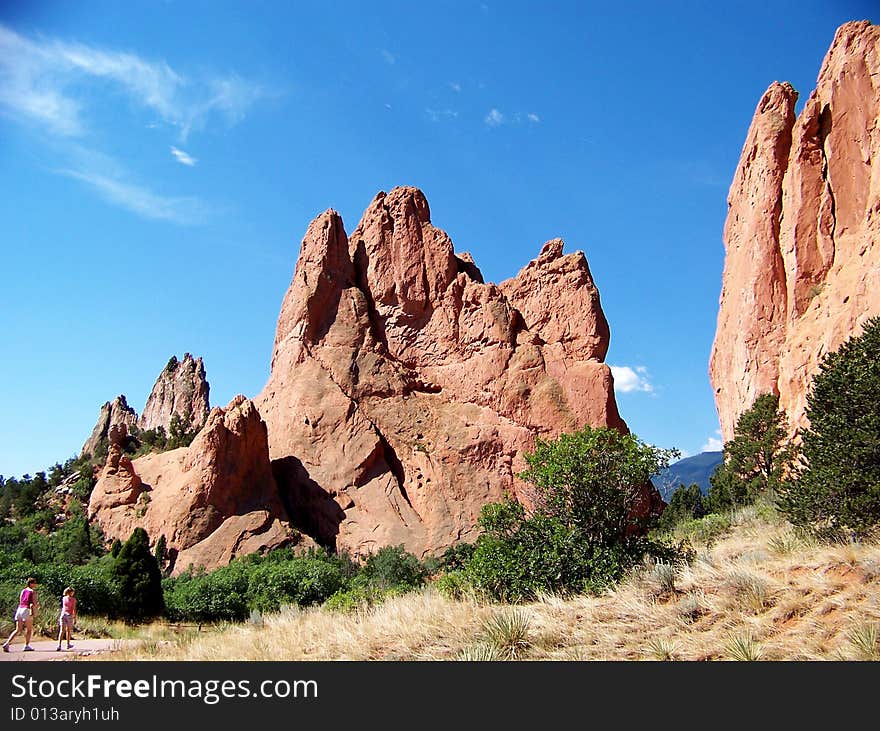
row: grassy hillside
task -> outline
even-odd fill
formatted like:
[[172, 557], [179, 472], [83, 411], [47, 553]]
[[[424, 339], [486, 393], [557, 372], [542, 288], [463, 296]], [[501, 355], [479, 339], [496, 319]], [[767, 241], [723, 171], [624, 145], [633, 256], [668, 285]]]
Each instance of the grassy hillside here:
[[153, 639], [103, 658], [124, 659], [241, 660], [367, 659], [384, 660], [526, 659], [543, 660], [880, 660], [880, 543], [821, 544], [801, 538], [769, 508], [748, 507], [721, 520], [693, 521], [680, 528], [680, 537], [687, 536], [694, 549], [690, 564], [642, 566], [616, 589], [598, 597], [542, 597], [540, 601], [514, 606], [483, 603], [474, 598], [449, 599], [431, 587], [390, 599], [370, 609], [345, 613], [318, 608], [286, 609], [245, 624], [220, 626], [171, 641]]

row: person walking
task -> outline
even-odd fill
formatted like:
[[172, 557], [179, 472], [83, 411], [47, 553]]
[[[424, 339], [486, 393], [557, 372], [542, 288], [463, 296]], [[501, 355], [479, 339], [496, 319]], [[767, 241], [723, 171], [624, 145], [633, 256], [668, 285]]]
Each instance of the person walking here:
[[23, 628], [25, 631], [25, 645], [22, 651], [33, 651], [34, 647], [29, 646], [33, 630], [33, 620], [39, 605], [36, 592], [37, 580], [31, 577], [27, 579], [25, 588], [21, 591], [19, 605], [15, 613], [16, 627], [2, 646], [3, 652], [9, 652], [9, 645]]
[[76, 622], [77, 606], [77, 602], [75, 598], [75, 588], [68, 586], [63, 593], [61, 611], [59, 618], [59, 626], [58, 645], [55, 651], [61, 651], [62, 647], [62, 638], [66, 636], [67, 644], [65, 649], [72, 649], [71, 639], [72, 629]]

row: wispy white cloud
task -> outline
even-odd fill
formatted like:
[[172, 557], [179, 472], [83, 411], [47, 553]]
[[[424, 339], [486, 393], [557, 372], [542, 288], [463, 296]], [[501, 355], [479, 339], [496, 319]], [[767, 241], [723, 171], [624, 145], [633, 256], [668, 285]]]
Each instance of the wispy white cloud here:
[[[0, 113], [43, 134], [41, 140], [50, 148], [56, 161], [54, 172], [81, 182], [111, 204], [149, 219], [188, 225], [203, 223], [210, 210], [197, 196], [172, 197], [154, 192], [159, 186], [136, 182], [123, 163], [94, 148], [104, 111], [127, 101], [134, 126], [170, 130], [182, 144], [192, 132], [220, 120], [231, 126], [241, 121], [258, 100], [278, 93], [233, 74], [188, 77], [162, 60], [149, 60], [132, 53], [39, 36], [25, 37], [0, 23]], [[182, 165], [195, 166], [198, 160], [182, 149], [171, 145], [171, 153]], [[115, 126], [100, 128], [102, 139], [114, 134]]]
[[448, 86], [452, 91], [456, 93], [460, 93], [461, 89], [461, 87], [460, 83], [456, 82], [448, 82]]
[[701, 448], [701, 452], [712, 451], [721, 451], [723, 448], [723, 442], [721, 438], [721, 434], [720, 429], [715, 432], [716, 436], [710, 436]]
[[484, 119], [484, 123], [489, 127], [494, 128], [502, 125], [505, 121], [505, 116], [497, 108], [492, 108], [487, 114]]
[[186, 152], [174, 146], [171, 146], [170, 151], [177, 161], [186, 166], [193, 167], [197, 164], [197, 159], [193, 157]]
[[505, 113], [496, 108], [492, 108], [484, 118], [484, 123], [491, 128], [495, 128], [504, 125], [520, 125], [526, 122], [530, 124], [538, 124], [541, 120], [538, 114], [532, 112], [525, 114], [521, 112]]
[[194, 225], [202, 222], [207, 214], [202, 202], [197, 197], [167, 197], [156, 194], [144, 187], [91, 171], [65, 169], [58, 172], [88, 185], [108, 202], [148, 219], [161, 220], [184, 225]]
[[447, 108], [441, 109], [426, 108], [426, 113], [431, 120], [435, 122], [454, 119], [458, 117], [458, 112], [455, 110]]
[[620, 366], [610, 365], [614, 382], [614, 388], [616, 392], [623, 393], [639, 392], [654, 393], [654, 388], [649, 379], [647, 368], [643, 366], [638, 366], [634, 368], [627, 366]]
[[164, 61], [145, 60], [133, 53], [103, 49], [79, 43], [50, 39], [29, 39], [0, 24], [0, 108], [8, 115], [26, 122], [36, 122], [51, 133], [64, 136], [83, 136], [87, 131], [86, 117], [89, 112], [96, 114], [107, 104], [95, 91], [107, 91], [124, 94], [136, 105], [153, 113], [163, 122], [176, 128], [183, 140], [192, 129], [203, 127], [208, 117], [220, 113], [230, 125], [239, 122], [249, 107], [268, 93], [263, 87], [233, 75], [191, 79], [176, 71]]
[[6, 115], [39, 123], [53, 133], [62, 136], [72, 136], [80, 134], [82, 127], [79, 103], [66, 96], [58, 89], [56, 80], [52, 78], [50, 66], [38, 47], [0, 24], [0, 108]]
[[380, 51], [381, 56], [386, 63], [390, 65], [394, 65], [397, 59], [395, 55], [388, 50], [383, 48]]

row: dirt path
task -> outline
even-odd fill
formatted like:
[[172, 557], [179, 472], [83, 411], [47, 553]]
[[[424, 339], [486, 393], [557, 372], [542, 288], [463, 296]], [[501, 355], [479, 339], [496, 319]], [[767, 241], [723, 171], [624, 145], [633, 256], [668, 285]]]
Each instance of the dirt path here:
[[97, 655], [110, 652], [119, 649], [129, 643], [136, 642], [132, 640], [96, 639], [84, 639], [74, 640], [72, 650], [63, 649], [67, 646], [63, 643], [61, 652], [56, 651], [57, 642], [53, 640], [32, 640], [31, 645], [35, 650], [31, 652], [23, 652], [24, 642], [17, 637], [13, 642], [8, 653], [0, 651], [0, 662], [15, 661], [59, 661], [73, 659], [77, 656]]

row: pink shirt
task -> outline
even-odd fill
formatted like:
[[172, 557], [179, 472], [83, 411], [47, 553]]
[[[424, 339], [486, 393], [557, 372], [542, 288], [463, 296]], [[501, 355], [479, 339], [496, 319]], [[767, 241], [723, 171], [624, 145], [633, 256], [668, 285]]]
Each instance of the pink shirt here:
[[62, 614], [74, 614], [76, 607], [76, 601], [74, 597], [70, 595], [65, 595], [62, 599]]
[[23, 589], [20, 595], [20, 601], [19, 608], [29, 608], [33, 602], [33, 598], [35, 593], [34, 589], [28, 588]]

